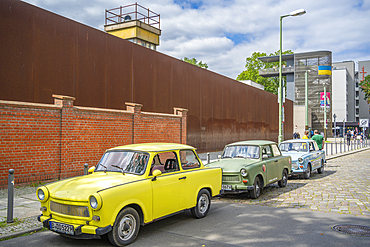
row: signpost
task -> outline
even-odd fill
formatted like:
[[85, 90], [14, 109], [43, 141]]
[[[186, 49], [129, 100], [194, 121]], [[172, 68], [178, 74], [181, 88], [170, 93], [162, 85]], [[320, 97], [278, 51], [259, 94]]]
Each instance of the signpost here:
[[366, 130], [369, 126], [369, 119], [360, 119], [359, 123], [359, 127], [362, 127], [363, 129], [362, 134], [362, 138], [364, 141], [364, 134], [366, 131]]

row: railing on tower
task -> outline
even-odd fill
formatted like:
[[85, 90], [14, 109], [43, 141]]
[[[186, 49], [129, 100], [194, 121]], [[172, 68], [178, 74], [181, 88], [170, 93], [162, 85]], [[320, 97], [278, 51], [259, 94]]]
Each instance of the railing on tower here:
[[136, 3], [131, 5], [121, 6], [116, 8], [110, 9], [105, 9], [105, 25], [116, 24], [132, 20], [137, 20], [159, 29], [160, 29], [160, 15]]

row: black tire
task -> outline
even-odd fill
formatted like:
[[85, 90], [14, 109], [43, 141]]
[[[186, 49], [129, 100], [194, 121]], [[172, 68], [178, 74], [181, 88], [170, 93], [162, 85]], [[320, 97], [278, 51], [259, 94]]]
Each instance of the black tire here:
[[303, 175], [304, 179], [309, 179], [311, 175], [311, 165], [308, 165], [307, 170]]
[[135, 240], [138, 234], [140, 226], [140, 219], [139, 215], [136, 210], [130, 207], [127, 207], [120, 212], [117, 217], [113, 226], [112, 231], [108, 233], [108, 238], [111, 243], [116, 246], [122, 246], [130, 244]]
[[250, 189], [250, 195], [253, 199], [257, 199], [261, 194], [262, 190], [261, 182], [259, 178], [260, 177], [256, 177], [254, 183], [254, 187], [251, 191]]
[[322, 159], [321, 163], [321, 167], [318, 169], [318, 173], [321, 174], [324, 172], [324, 162]]
[[197, 203], [195, 207], [193, 208], [191, 208], [191, 212], [194, 217], [199, 219], [205, 217], [208, 213], [210, 208], [211, 202], [211, 197], [209, 191], [206, 189], [202, 189], [198, 194], [197, 199]]
[[286, 187], [286, 186], [288, 182], [288, 175], [286, 169], [283, 170], [282, 178], [279, 182], [278, 180], [278, 186], [281, 187]]

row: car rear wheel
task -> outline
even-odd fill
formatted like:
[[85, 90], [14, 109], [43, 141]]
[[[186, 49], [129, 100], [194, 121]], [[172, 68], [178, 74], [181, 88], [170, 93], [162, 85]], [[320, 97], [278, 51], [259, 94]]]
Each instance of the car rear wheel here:
[[261, 183], [259, 177], [256, 177], [254, 182], [254, 186], [252, 187], [255, 187], [251, 190], [250, 191], [250, 195], [253, 199], [257, 199], [260, 196], [262, 188], [261, 187]]
[[199, 219], [204, 217], [207, 215], [210, 208], [211, 201], [211, 197], [209, 192], [207, 189], [203, 189], [198, 193], [197, 202], [197, 203], [195, 207], [191, 209], [191, 212], [194, 217]]
[[127, 207], [120, 212], [117, 217], [113, 227], [112, 231], [108, 233], [108, 238], [110, 242], [114, 245], [118, 246], [122, 246], [127, 245], [133, 242], [136, 238], [138, 234], [140, 226], [140, 219], [139, 215], [136, 210], [130, 207]]
[[286, 187], [288, 180], [288, 175], [286, 170], [284, 168], [282, 178], [279, 182], [278, 180], [278, 183], [279, 187]]
[[305, 179], [309, 179], [311, 175], [311, 166], [309, 165], [308, 164], [307, 169], [306, 171], [303, 175]]
[[324, 162], [322, 159], [321, 163], [321, 167], [318, 169], [318, 173], [321, 174], [324, 172]]

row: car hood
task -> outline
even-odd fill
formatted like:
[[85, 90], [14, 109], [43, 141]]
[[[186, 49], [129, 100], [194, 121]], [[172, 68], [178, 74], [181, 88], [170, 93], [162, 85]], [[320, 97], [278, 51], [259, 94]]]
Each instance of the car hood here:
[[259, 162], [261, 160], [256, 159], [252, 159], [236, 158], [225, 158], [227, 159], [222, 159], [220, 160], [209, 164], [208, 167], [221, 167], [223, 171], [228, 172], [236, 172], [240, 171], [241, 168], [246, 167], [255, 163]]
[[298, 159], [299, 158], [304, 156], [308, 153], [304, 152], [299, 152], [293, 151], [295, 152], [282, 152], [282, 155], [285, 156], [291, 156], [292, 160], [293, 161], [297, 161]]
[[117, 172], [97, 172], [92, 174], [83, 176], [76, 177], [52, 183], [46, 186], [49, 191], [52, 198], [64, 200], [81, 201], [88, 201], [89, 196], [95, 193], [100, 190], [109, 188], [115, 186], [134, 181], [143, 178], [140, 176], [129, 174], [122, 175], [124, 174]]

